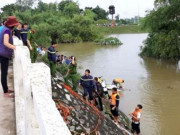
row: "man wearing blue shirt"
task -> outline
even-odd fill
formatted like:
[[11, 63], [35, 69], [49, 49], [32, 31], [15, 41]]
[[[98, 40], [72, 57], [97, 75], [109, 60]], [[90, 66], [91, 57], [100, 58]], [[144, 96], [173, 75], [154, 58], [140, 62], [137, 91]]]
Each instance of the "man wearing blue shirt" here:
[[66, 57], [66, 64], [69, 65], [70, 65], [71, 61], [70, 58]]
[[57, 57], [55, 47], [56, 49], [57, 43], [56, 41], [52, 41], [51, 46], [49, 47], [47, 52], [48, 56], [49, 63], [50, 65], [51, 75], [54, 77], [56, 73], [56, 65]]
[[93, 90], [97, 90], [93, 77], [90, 75], [90, 70], [88, 69], [85, 70], [85, 75], [81, 77], [80, 82], [80, 84], [83, 88], [84, 89], [83, 98], [86, 100], [87, 95], [89, 94], [89, 99], [92, 105], [93, 103]]
[[23, 27], [21, 30], [21, 38], [23, 42], [24, 45], [28, 46], [27, 41], [27, 35], [29, 31], [28, 26], [28, 25], [29, 24], [25, 23], [24, 22]]

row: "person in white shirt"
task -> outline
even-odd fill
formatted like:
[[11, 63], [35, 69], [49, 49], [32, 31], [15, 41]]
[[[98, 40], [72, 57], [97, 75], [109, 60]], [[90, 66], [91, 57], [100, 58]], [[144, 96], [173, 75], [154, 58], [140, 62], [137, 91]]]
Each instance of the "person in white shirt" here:
[[45, 53], [45, 48], [42, 48], [40, 52], [41, 55], [44, 56], [46, 52]]
[[137, 104], [137, 106], [133, 112], [129, 114], [131, 116], [132, 120], [132, 125], [131, 123], [132, 129], [132, 131], [133, 135], [140, 135], [140, 120], [142, 112], [141, 109], [142, 111], [143, 106], [139, 104], [138, 106]]

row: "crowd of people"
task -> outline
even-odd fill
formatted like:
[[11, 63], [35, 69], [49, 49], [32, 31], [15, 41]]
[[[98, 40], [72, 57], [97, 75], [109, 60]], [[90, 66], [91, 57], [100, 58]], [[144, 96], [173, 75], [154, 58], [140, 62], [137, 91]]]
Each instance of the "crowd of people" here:
[[59, 64], [63, 64], [70, 65], [71, 61], [71, 56], [67, 57], [69, 56], [59, 55], [58, 54], [57, 61]]
[[[66, 64], [68, 65], [68, 69], [66, 74], [64, 78], [66, 84], [70, 86], [71, 86], [70, 82], [69, 82], [71, 79], [72, 83], [72, 88], [76, 93], [77, 91], [78, 82], [79, 82], [79, 86], [82, 86], [83, 90], [83, 99], [89, 101], [93, 105], [98, 105], [98, 103], [100, 107], [100, 111], [103, 111], [103, 100], [104, 91], [102, 86], [97, 77], [93, 78], [94, 77], [89, 74], [91, 73], [89, 69], [86, 69], [84, 75], [79, 79], [81, 80], [76, 80], [77, 70], [77, 64], [75, 56], [67, 57], [63, 55], [57, 55], [56, 52], [55, 48], [57, 47], [57, 42], [53, 40], [51, 43], [51, 46], [47, 49], [37, 45], [33, 36], [33, 34], [37, 31], [34, 29], [29, 30], [27, 22], [22, 25], [22, 24], [17, 21], [16, 17], [12, 16], [9, 16], [2, 26], [0, 26], [0, 40], [0, 49], [1, 71], [1, 83], [3, 88], [4, 96], [7, 97], [11, 98], [14, 96], [12, 95], [13, 91], [9, 89], [7, 84], [8, 66], [9, 60], [12, 56], [13, 52], [16, 48], [17, 47], [13, 45], [13, 35], [18, 37], [21, 41], [22, 39], [23, 44], [29, 48], [31, 55], [31, 59], [34, 63], [36, 59], [38, 54], [43, 56], [47, 51], [47, 57], [49, 61], [50, 70], [53, 77], [56, 75], [56, 65], [57, 63], [62, 64]], [[109, 96], [109, 99], [110, 107], [114, 122], [118, 123], [120, 96], [116, 87], [113, 87], [111, 93]], [[138, 105], [132, 113], [130, 113], [130, 117], [132, 118], [132, 128], [133, 134], [140, 134], [140, 119], [141, 115], [142, 105]], [[122, 87], [122, 83], [125, 81], [121, 79], [114, 79], [113, 82], [120, 87]], [[99, 102], [97, 102], [97, 101], [95, 97], [97, 97], [99, 101]]]
[[47, 48], [43, 47], [40, 46], [36, 44], [36, 47], [38, 55], [44, 56], [47, 52]]

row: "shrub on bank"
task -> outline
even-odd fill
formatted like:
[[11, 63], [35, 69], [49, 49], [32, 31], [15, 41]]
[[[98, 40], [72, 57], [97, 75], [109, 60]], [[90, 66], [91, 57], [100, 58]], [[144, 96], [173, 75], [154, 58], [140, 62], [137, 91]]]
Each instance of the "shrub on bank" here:
[[170, 59], [176, 59], [180, 58], [179, 44], [178, 33], [176, 31], [172, 31], [167, 34], [163, 32], [161, 32], [157, 34], [149, 34], [148, 38], [146, 39], [144, 43], [145, 45], [142, 50], [140, 54], [142, 56], [153, 57], [157, 58]]
[[[64, 64], [56, 64], [56, 71], [60, 73], [61, 75], [65, 76], [67, 72], [68, 68], [68, 65]], [[47, 54], [46, 54], [40, 58], [39, 57], [39, 61], [42, 61], [48, 65], [49, 65], [49, 61], [47, 57]], [[76, 80], [80, 80], [81, 75], [78, 73], [76, 75]]]
[[101, 45], [122, 45], [122, 43], [118, 38], [112, 37], [108, 37], [110, 38], [107, 38], [95, 40], [96, 44]]
[[161, 5], [155, 10], [150, 11], [145, 18], [144, 23], [144, 27], [148, 29], [149, 30], [149, 34], [147, 39], [145, 40], [144, 45], [141, 51], [140, 56], [156, 57], [154, 58], [171, 59], [176, 60], [180, 59], [180, 22], [178, 18], [180, 17], [180, 1], [178, 0], [172, 0], [168, 2], [166, 1], [156, 1], [156, 5]]

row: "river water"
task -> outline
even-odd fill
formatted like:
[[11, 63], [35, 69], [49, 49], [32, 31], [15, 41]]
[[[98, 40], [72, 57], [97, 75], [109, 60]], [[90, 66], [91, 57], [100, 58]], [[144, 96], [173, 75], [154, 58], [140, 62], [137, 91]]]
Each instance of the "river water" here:
[[123, 42], [123, 46], [102, 46], [91, 43], [65, 44], [67, 45], [61, 44], [58, 48], [59, 52], [68, 56], [73, 55], [77, 57], [79, 68], [79, 72], [83, 74], [85, 69], [90, 69], [93, 76], [102, 76], [105, 78], [106, 82], [110, 84], [114, 78], [119, 77], [124, 79], [125, 81], [124, 85], [125, 91], [123, 91], [120, 103], [120, 108], [124, 113], [128, 115], [134, 108], [138, 104], [142, 104], [144, 108], [143, 109], [141, 123], [141, 130], [143, 135], [180, 135], [180, 104], [180, 73], [176, 73], [176, 63], [158, 60], [147, 58], [143, 59], [137, 55], [140, 51], [140, 47], [143, 43], [143, 40], [147, 39], [147, 34], [121, 34], [119, 35], [110, 35], [119, 38]]

